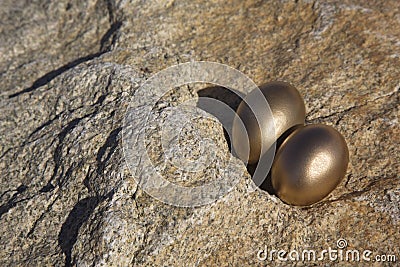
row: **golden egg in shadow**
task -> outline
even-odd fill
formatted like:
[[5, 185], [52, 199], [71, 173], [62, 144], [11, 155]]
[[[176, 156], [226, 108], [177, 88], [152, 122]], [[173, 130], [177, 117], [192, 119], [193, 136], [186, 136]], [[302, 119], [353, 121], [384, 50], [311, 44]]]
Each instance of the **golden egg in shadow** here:
[[345, 176], [349, 160], [349, 154], [347, 145], [342, 135], [336, 130], [330, 126], [318, 124], [296, 128], [287, 138], [278, 149], [271, 171], [271, 180], [273, 189], [279, 198], [284, 202], [288, 204], [302, 206], [310, 205], [319, 201], [326, 197], [329, 193], [333, 191]]
[[305, 120], [305, 107], [303, 99], [297, 89], [288, 83], [275, 81], [263, 85], [249, 93], [240, 104], [237, 110], [237, 114], [233, 120], [232, 133], [232, 144], [234, 152], [240, 159], [247, 163], [252, 164], [257, 163], [261, 155], [265, 153], [284, 132], [296, 125], [303, 125]]

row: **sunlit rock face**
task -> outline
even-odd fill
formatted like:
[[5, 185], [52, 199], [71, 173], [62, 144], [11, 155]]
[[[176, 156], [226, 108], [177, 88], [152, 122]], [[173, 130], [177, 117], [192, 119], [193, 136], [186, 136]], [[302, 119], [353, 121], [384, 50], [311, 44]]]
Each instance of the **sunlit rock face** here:
[[[380, 1], [172, 1], [39, 1], [4, 0], [0, 12], [0, 163], [0, 266], [101, 266], [240, 266], [259, 265], [261, 261], [257, 255], [260, 250], [323, 249], [336, 248], [338, 238], [345, 238], [350, 248], [373, 250], [373, 254], [400, 254], [398, 243], [400, 236], [399, 127], [400, 27], [398, 0]], [[211, 204], [193, 208], [177, 207], [165, 204], [149, 196], [136, 184], [140, 177], [127, 168], [123, 150], [123, 124], [125, 112], [130, 102], [147, 107], [152, 91], [136, 95], [140, 85], [158, 71], [176, 64], [191, 61], [212, 61], [226, 64], [241, 71], [259, 85], [275, 80], [287, 81], [298, 89], [306, 105], [306, 124], [321, 123], [333, 126], [344, 136], [349, 148], [349, 164], [345, 177], [328, 198], [308, 208], [300, 208], [287, 205], [266, 191], [254, 190], [245, 165], [237, 158], [232, 159], [239, 182], [228, 194]], [[170, 165], [162, 165], [165, 159], [157, 128], [148, 132], [147, 145], [149, 158], [165, 177], [183, 185], [193, 185], [216, 178], [222, 161], [231, 155], [228, 141], [220, 124], [207, 120], [188, 125], [179, 142], [193, 158], [212, 152], [215, 160], [193, 175]], [[218, 98], [235, 108], [241, 100], [205, 85], [174, 88], [153, 109], [160, 123], [165, 119], [163, 112], [180, 103], [203, 96]], [[196, 147], [195, 131], [213, 142], [212, 150], [204, 151]], [[273, 264], [264, 260], [265, 265], [298, 266], [299, 262], [279, 262], [275, 255]], [[326, 257], [317, 264], [333, 265]], [[137, 127], [143, 127], [139, 119]]]

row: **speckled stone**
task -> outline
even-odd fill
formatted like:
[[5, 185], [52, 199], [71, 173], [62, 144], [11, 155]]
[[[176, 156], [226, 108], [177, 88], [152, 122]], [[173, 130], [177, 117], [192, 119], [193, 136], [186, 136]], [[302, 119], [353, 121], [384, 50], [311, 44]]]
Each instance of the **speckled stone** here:
[[[371, 250], [375, 254], [395, 254], [400, 261], [400, 182], [399, 178], [400, 162], [399, 94], [400, 86], [400, 7], [397, 0], [379, 1], [338, 0], [324, 1], [170, 1], [59, 1], [50, 4], [44, 1], [2, 1], [0, 35], [0, 266], [66, 266], [74, 264], [78, 266], [247, 266], [261, 265], [292, 266], [331, 264], [328, 260], [311, 263], [303, 262], [259, 262], [257, 252], [261, 249], [310, 249], [321, 250], [335, 247], [338, 238], [346, 238], [350, 249]], [[260, 84], [273, 80], [287, 81], [299, 89], [306, 103], [307, 123], [324, 123], [334, 127], [343, 134], [349, 146], [350, 162], [345, 179], [327, 199], [311, 207], [299, 208], [288, 206], [266, 192], [251, 190], [250, 175], [240, 160], [234, 159], [241, 181], [229, 194], [212, 204], [195, 208], [180, 208], [164, 204], [152, 198], [140, 189], [125, 163], [122, 150], [122, 121], [130, 98], [141, 84], [153, 74], [171, 65], [192, 60], [204, 60], [224, 63], [238, 69]], [[203, 133], [211, 134], [216, 144], [216, 157], [221, 160], [230, 155], [222, 126], [210, 121], [191, 126]], [[190, 86], [172, 90], [163, 101], [171, 106], [210, 92]], [[210, 165], [202, 175], [185, 176], [176, 182], [194, 184], [209, 180], [216, 165]], [[163, 155], [157, 140], [157, 132], [153, 132], [150, 155], [155, 162]], [[165, 175], [175, 180], [176, 169], [164, 168]], [[188, 138], [181, 141], [184, 146], [194, 145]], [[229, 95], [218, 94], [221, 99], [228, 99]], [[162, 113], [166, 105], [155, 108]], [[146, 103], [146, 94], [139, 100]], [[352, 263], [340, 262], [345, 267]]]

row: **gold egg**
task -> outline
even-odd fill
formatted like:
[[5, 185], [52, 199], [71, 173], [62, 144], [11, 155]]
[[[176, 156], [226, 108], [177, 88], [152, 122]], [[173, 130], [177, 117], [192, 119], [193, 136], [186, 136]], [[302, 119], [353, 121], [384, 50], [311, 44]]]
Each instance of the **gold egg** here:
[[284, 141], [277, 151], [271, 171], [271, 180], [273, 189], [279, 198], [284, 202], [288, 204], [302, 206], [310, 205], [319, 201], [326, 197], [330, 192], [334, 190], [346, 174], [349, 158], [348, 148], [342, 135], [336, 130], [330, 126], [318, 124], [296, 128]]
[[[259, 159], [284, 132], [296, 125], [303, 125], [305, 120], [305, 108], [303, 99], [297, 89], [288, 83], [275, 81], [263, 85], [249, 93], [240, 104], [237, 110], [237, 114], [234, 119], [232, 129], [232, 143], [235, 154], [242, 160], [250, 164], [256, 163]], [[269, 105], [269, 112], [265, 112], [265, 108]], [[264, 101], [259, 100], [264, 96]], [[268, 105], [264, 104], [266, 99]]]

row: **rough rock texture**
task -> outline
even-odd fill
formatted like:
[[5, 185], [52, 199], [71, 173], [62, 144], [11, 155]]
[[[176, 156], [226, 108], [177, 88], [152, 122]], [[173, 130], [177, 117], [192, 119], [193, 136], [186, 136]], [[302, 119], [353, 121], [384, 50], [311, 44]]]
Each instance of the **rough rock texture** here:
[[[0, 12], [0, 134], [0, 266], [70, 265], [85, 266], [208, 266], [291, 265], [295, 266], [327, 264], [351, 265], [345, 261], [294, 262], [258, 261], [257, 252], [263, 248], [292, 250], [336, 248], [336, 240], [345, 238], [350, 249], [371, 250], [374, 254], [395, 254], [400, 262], [400, 185], [399, 174], [400, 150], [399, 108], [400, 72], [400, 7], [397, 0], [379, 1], [340, 0], [324, 1], [112, 1], [50, 1], [4, 0]], [[126, 167], [122, 149], [123, 118], [130, 100], [146, 103], [146, 95], [135, 96], [138, 86], [153, 74], [171, 65], [192, 60], [204, 60], [224, 63], [240, 70], [259, 84], [272, 80], [286, 80], [298, 88], [306, 102], [308, 123], [323, 123], [332, 125], [344, 135], [350, 150], [350, 163], [346, 177], [336, 190], [322, 202], [307, 208], [290, 207], [264, 191], [251, 191], [250, 176], [242, 162], [235, 159], [241, 181], [229, 194], [212, 204], [194, 208], [181, 208], [168, 205], [150, 197], [137, 186], [136, 179]], [[173, 89], [154, 110], [162, 114], [164, 108], [200, 96], [220, 97], [234, 106], [238, 103], [221, 89], [210, 90], [206, 85], [199, 89], [194, 86]], [[190, 125], [182, 142], [186, 146], [195, 146], [191, 132], [194, 128], [205, 135], [213, 136], [217, 157], [222, 159], [230, 155], [222, 127], [213, 121]], [[209, 165], [202, 173], [175, 179], [185, 184], [209, 180], [216, 165]], [[155, 132], [150, 134], [149, 154], [155, 161], [163, 155]], [[176, 174], [176, 170], [167, 167], [166, 174]]]

